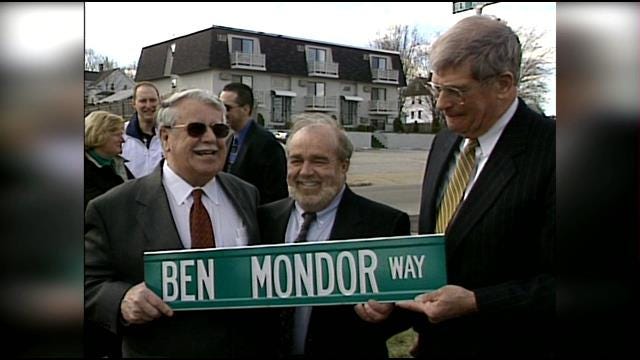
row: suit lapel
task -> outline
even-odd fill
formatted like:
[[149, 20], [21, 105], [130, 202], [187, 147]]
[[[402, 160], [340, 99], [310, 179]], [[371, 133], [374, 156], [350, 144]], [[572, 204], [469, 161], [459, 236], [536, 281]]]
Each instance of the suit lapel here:
[[179, 237], [177, 230], [170, 208], [166, 192], [162, 184], [162, 162], [152, 174], [140, 181], [141, 187], [136, 198], [138, 208], [136, 217], [141, 226], [145, 236], [145, 251], [168, 250], [172, 250], [185, 249]]
[[435, 228], [435, 222], [438, 209], [437, 210], [438, 190], [446, 180], [446, 174], [455, 149], [463, 138], [445, 129], [445, 131], [442, 135], [442, 139], [438, 139], [443, 143], [437, 148], [431, 147], [432, 154], [430, 156], [427, 171], [433, 172], [436, 176], [429, 176], [425, 173], [424, 177], [426, 180], [422, 189], [422, 200], [420, 212], [420, 223], [419, 225], [420, 233], [432, 233]]
[[528, 128], [528, 124], [522, 117], [524, 116], [520, 106], [513, 118], [505, 128], [482, 171], [466, 200], [461, 206], [449, 227], [447, 236], [449, 251], [453, 252], [473, 229], [473, 228], [491, 208], [496, 201], [500, 197], [511, 180], [517, 173], [516, 163], [518, 154], [525, 150]]
[[358, 210], [356, 203], [356, 196], [347, 185], [346, 187], [341, 200], [338, 206], [333, 227], [330, 236], [329, 240], [340, 240], [351, 239], [358, 236], [361, 232], [360, 229], [362, 225], [366, 226]]
[[281, 243], [285, 241], [286, 233], [290, 216], [294, 202], [292, 198], [288, 198], [278, 202], [278, 207], [274, 211], [272, 220], [272, 224], [269, 225], [271, 229], [274, 229], [273, 234], [271, 234], [271, 240], [268, 242], [275, 243]]
[[236, 184], [230, 180], [230, 175], [223, 173], [218, 173], [216, 179], [238, 213], [246, 227], [248, 238], [248, 245], [254, 245], [259, 243], [259, 233], [255, 213], [251, 211], [251, 207], [246, 205], [252, 199], [242, 198], [238, 198], [243, 192], [238, 189]]

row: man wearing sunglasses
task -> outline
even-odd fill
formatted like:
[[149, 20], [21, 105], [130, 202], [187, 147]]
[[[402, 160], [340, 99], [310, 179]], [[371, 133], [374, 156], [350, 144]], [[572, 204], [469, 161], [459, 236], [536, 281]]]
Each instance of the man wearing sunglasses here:
[[[470, 16], [460, 21], [433, 44], [430, 56], [433, 71], [432, 84], [438, 107], [445, 115], [447, 127], [435, 137], [429, 155], [423, 182], [419, 224], [419, 234], [444, 233], [445, 239], [448, 285], [397, 306], [415, 311], [414, 327], [420, 336], [414, 356], [432, 359], [449, 358], [472, 358], [549, 357], [552, 353], [555, 311], [555, 285], [552, 266], [555, 237], [555, 123], [532, 111], [516, 94], [520, 75], [521, 47], [517, 35], [503, 23], [488, 16]], [[379, 305], [376, 309], [368, 308], [368, 320], [382, 320], [393, 308]]]
[[269, 356], [275, 340], [269, 337], [273, 332], [266, 328], [270, 323], [267, 310], [228, 310], [175, 312], [144, 285], [143, 251], [243, 246], [259, 244], [260, 237], [256, 215], [258, 193], [256, 188], [232, 175], [222, 172], [226, 157], [229, 129], [225, 123], [225, 108], [218, 99], [201, 90], [188, 90], [174, 94], [161, 104], [156, 117], [165, 160], [149, 175], [129, 182], [90, 202], [86, 213], [85, 236], [85, 313], [88, 318], [112, 332], [123, 335], [122, 349], [124, 357], [217, 357], [228, 358]]
[[288, 190], [286, 180], [286, 158], [284, 150], [272, 133], [266, 130], [253, 119], [254, 100], [252, 89], [247, 85], [240, 83], [230, 83], [223, 88], [220, 97], [226, 108], [228, 122], [234, 133], [229, 142], [229, 153], [225, 168], [229, 172], [252, 184], [258, 188], [260, 195], [260, 203], [264, 204], [288, 197]]

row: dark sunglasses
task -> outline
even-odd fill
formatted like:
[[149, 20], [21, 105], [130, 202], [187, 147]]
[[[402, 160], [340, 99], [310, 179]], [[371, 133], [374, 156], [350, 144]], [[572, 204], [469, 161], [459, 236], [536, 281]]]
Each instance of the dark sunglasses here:
[[193, 122], [188, 124], [176, 125], [167, 128], [181, 128], [186, 127], [187, 132], [190, 137], [198, 138], [205, 134], [207, 127], [211, 128], [216, 138], [225, 138], [229, 135], [230, 129], [228, 125], [223, 123], [217, 123], [209, 126], [203, 123], [199, 122]]

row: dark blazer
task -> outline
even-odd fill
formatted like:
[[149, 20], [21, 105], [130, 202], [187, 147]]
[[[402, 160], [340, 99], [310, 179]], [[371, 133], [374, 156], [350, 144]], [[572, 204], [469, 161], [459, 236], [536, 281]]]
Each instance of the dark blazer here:
[[[367, 323], [359, 318], [350, 304], [343, 306], [319, 306], [312, 309], [306, 343], [305, 356], [323, 358], [387, 358], [386, 338], [391, 335], [383, 325]], [[346, 187], [338, 207], [334, 224], [330, 236], [330, 240], [340, 240], [364, 238], [410, 235], [409, 217], [406, 213], [359, 196]], [[288, 222], [294, 202], [290, 197], [273, 203], [261, 206], [258, 211], [261, 232], [265, 243], [280, 243], [284, 242]], [[293, 329], [284, 329], [281, 331], [290, 331]]]
[[246, 136], [235, 161], [228, 171], [246, 181], [257, 187], [260, 194], [260, 204], [265, 204], [288, 197], [288, 189], [286, 180], [287, 172], [286, 156], [282, 145], [275, 139], [274, 135], [252, 120], [249, 126]]
[[[550, 351], [555, 309], [555, 296], [552, 264], [555, 239], [555, 123], [533, 112], [519, 99], [517, 111], [504, 130], [477, 181], [446, 231], [446, 247], [448, 282], [475, 291], [479, 313], [432, 325], [423, 315], [416, 328], [420, 334], [419, 357], [493, 357], [503, 355], [519, 356], [545, 354]], [[447, 168], [462, 137], [445, 129], [436, 136], [429, 155], [423, 183], [418, 233], [427, 234], [434, 232], [437, 212], [437, 196], [446, 182]]]
[[[115, 171], [112, 167], [108, 166], [99, 167], [93, 162], [86, 157], [89, 155], [85, 155], [84, 164], [84, 207], [85, 211], [89, 201], [118, 185], [123, 183], [124, 181]], [[128, 179], [133, 179], [134, 177], [126, 166], [124, 166]]]
[[[262, 317], [264, 312], [259, 310], [231, 310], [185, 311], [175, 312], [173, 318], [163, 317], [143, 325], [123, 326], [120, 311], [120, 303], [127, 290], [144, 279], [143, 262], [143, 251], [183, 249], [171, 212], [166, 193], [161, 180], [162, 162], [151, 175], [127, 182], [90, 202], [85, 215], [85, 316], [105, 329], [123, 336], [123, 356], [193, 357], [198, 356], [227, 358], [231, 357], [270, 356], [270, 335], [274, 331], [267, 331], [268, 321]], [[256, 188], [229, 174], [219, 173], [216, 178], [224, 192], [228, 195], [244, 224], [251, 245], [259, 244], [260, 240], [256, 214], [258, 194]]]

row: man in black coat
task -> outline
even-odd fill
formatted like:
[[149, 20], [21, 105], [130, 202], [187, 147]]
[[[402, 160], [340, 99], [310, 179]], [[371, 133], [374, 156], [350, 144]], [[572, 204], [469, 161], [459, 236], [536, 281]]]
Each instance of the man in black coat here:
[[233, 129], [234, 133], [229, 142], [229, 150], [224, 170], [235, 175], [257, 187], [260, 194], [260, 203], [264, 204], [288, 197], [288, 191], [286, 181], [286, 159], [284, 150], [273, 134], [266, 130], [253, 120], [254, 100], [252, 89], [247, 85], [240, 83], [231, 83], [226, 85], [220, 95], [227, 111], [226, 115], [229, 126]]
[[500, 21], [484, 16], [472, 16], [462, 20], [435, 42], [429, 55], [434, 71], [431, 86], [437, 99], [437, 106], [445, 115], [448, 127], [437, 135], [431, 147], [423, 181], [419, 228], [420, 234], [445, 233], [448, 285], [433, 292], [417, 297], [415, 302], [397, 303], [402, 307], [416, 311], [414, 326], [420, 336], [414, 355], [426, 358], [498, 358], [547, 357], [553, 354], [553, 335], [555, 327], [555, 278], [553, 266], [555, 239], [555, 123], [532, 111], [517, 95], [521, 55], [520, 44], [514, 32]]
[[[367, 199], [353, 193], [346, 184], [346, 175], [353, 148], [346, 134], [338, 128], [334, 120], [325, 114], [299, 114], [287, 143], [288, 158], [288, 182], [292, 190], [292, 197], [262, 206], [257, 210], [263, 242], [274, 243], [312, 241], [324, 241], [363, 238], [410, 235], [410, 226], [408, 214], [390, 207]], [[285, 319], [289, 314], [293, 317], [282, 330], [282, 354], [287, 355], [324, 358], [387, 358], [386, 339], [395, 332], [384, 323], [372, 324], [360, 319], [353, 305], [340, 306], [299, 307], [283, 311]], [[365, 306], [359, 303], [356, 308]]]

